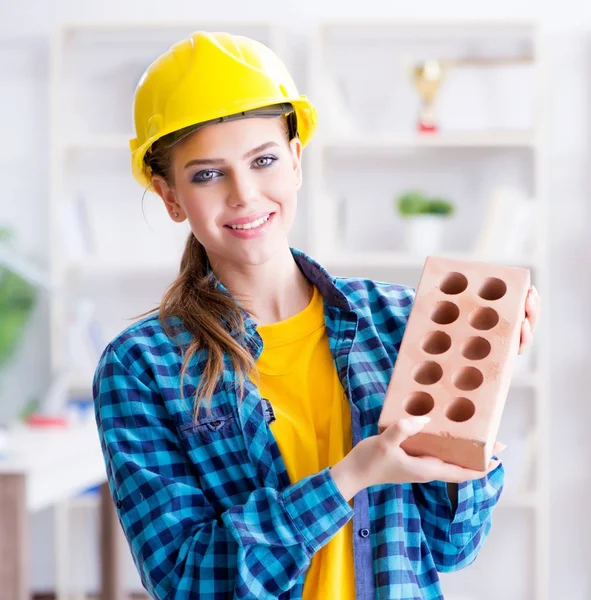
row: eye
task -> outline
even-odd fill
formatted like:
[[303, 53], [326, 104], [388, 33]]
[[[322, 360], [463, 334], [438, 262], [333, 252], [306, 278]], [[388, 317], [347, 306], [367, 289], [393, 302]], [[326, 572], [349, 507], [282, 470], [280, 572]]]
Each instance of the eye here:
[[258, 168], [262, 168], [271, 166], [274, 162], [278, 160], [275, 156], [271, 155], [267, 155], [265, 156], [259, 157], [254, 161], [254, 165]]
[[206, 170], [200, 171], [194, 175], [192, 181], [198, 183], [210, 181], [217, 178], [222, 174], [218, 171], [214, 170]]

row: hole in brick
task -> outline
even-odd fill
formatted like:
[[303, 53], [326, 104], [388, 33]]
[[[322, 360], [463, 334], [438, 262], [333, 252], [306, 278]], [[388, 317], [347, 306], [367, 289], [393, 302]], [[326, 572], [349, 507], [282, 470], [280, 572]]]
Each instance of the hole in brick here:
[[482, 383], [484, 378], [482, 372], [478, 369], [474, 367], [464, 367], [454, 376], [453, 381], [454, 386], [463, 391], [469, 391], [478, 388]]
[[446, 275], [441, 284], [440, 288], [443, 293], [453, 295], [462, 293], [467, 287], [468, 283], [467, 278], [462, 274], [458, 272], [453, 272]]
[[422, 347], [425, 352], [429, 354], [441, 354], [447, 351], [451, 346], [451, 339], [449, 335], [442, 331], [433, 331], [426, 336], [423, 342]]
[[469, 318], [469, 322], [471, 326], [478, 330], [489, 330], [496, 326], [499, 320], [499, 315], [495, 310], [489, 307], [480, 307], [473, 311]]
[[446, 411], [447, 418], [455, 422], [464, 422], [472, 418], [475, 412], [475, 405], [468, 398], [462, 397], [457, 397]]
[[448, 301], [441, 301], [436, 304], [434, 311], [431, 316], [431, 320], [438, 324], [443, 325], [452, 323], [459, 317], [460, 311], [457, 305]]
[[435, 383], [440, 380], [443, 374], [442, 367], [437, 362], [431, 361], [427, 361], [418, 366], [415, 370], [413, 377], [416, 382], [423, 385], [430, 385]]
[[415, 392], [406, 400], [405, 407], [406, 412], [413, 416], [422, 416], [427, 414], [434, 408], [434, 400], [431, 395], [425, 392]]
[[469, 360], [480, 360], [488, 356], [491, 351], [491, 344], [484, 338], [477, 336], [468, 339], [462, 347], [462, 355]]
[[477, 294], [482, 298], [491, 301], [497, 300], [503, 297], [507, 291], [507, 287], [504, 281], [498, 278], [490, 277], [485, 280]]

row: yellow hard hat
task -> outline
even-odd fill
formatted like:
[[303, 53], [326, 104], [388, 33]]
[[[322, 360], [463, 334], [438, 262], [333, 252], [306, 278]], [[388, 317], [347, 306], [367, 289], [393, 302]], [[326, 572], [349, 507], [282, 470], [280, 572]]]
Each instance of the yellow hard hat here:
[[185, 40], [178, 42], [149, 66], [138, 83], [134, 100], [134, 122], [136, 138], [129, 141], [132, 154], [132, 171], [135, 178], [143, 187], [150, 185], [152, 176], [149, 168], [144, 162], [144, 157], [155, 141], [176, 132], [176, 141], [199, 126], [231, 118], [261, 115], [266, 116], [295, 112], [298, 136], [305, 146], [317, 127], [317, 112], [306, 96], [299, 94], [292, 78], [282, 61], [264, 44], [248, 38], [229, 34], [198, 31]]

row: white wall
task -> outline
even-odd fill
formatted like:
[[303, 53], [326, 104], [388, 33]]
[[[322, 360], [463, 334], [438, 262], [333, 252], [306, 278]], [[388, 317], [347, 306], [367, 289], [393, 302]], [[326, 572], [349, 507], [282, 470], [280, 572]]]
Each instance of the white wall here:
[[[582, 600], [591, 597], [591, 582], [589, 572], [591, 518], [587, 509], [591, 495], [591, 437], [587, 428], [591, 418], [591, 404], [586, 393], [589, 362], [591, 282], [588, 265], [591, 258], [589, 176], [591, 161], [591, 4], [578, 1], [497, 0], [490, 6], [470, 0], [363, 1], [339, 0], [258, 3], [224, 0], [215, 2], [136, 0], [91, 2], [30, 0], [26, 2], [3, 0], [0, 5], [0, 113], [2, 140], [0, 147], [0, 222], [7, 221], [17, 227], [24, 247], [41, 256], [46, 252], [47, 146], [47, 92], [49, 32], [57, 21], [111, 21], [117, 19], [182, 20], [247, 20], [276, 19], [295, 30], [304, 49], [306, 30], [316, 20], [340, 18], [475, 17], [538, 16], [548, 36], [550, 57], [551, 159], [550, 163], [552, 214], [550, 235], [552, 244], [552, 291], [544, 300], [544, 318], [548, 321], [553, 342], [551, 463], [553, 519], [552, 524], [552, 599]], [[1, 382], [0, 418], [32, 396], [41, 393], [47, 382], [46, 337], [43, 327], [31, 329], [18, 361]], [[51, 564], [39, 550], [49, 550], [48, 513], [35, 518], [33, 575], [36, 586], [42, 589], [52, 585]], [[42, 326], [46, 317], [42, 306], [35, 321]]]

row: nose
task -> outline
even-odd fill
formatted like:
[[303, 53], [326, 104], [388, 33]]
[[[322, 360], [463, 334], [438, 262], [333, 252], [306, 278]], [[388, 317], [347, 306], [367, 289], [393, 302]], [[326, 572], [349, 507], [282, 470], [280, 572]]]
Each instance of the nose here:
[[246, 206], [254, 204], [258, 201], [259, 191], [254, 178], [249, 172], [237, 172], [231, 179], [231, 184], [227, 200], [229, 206], [233, 207]]

